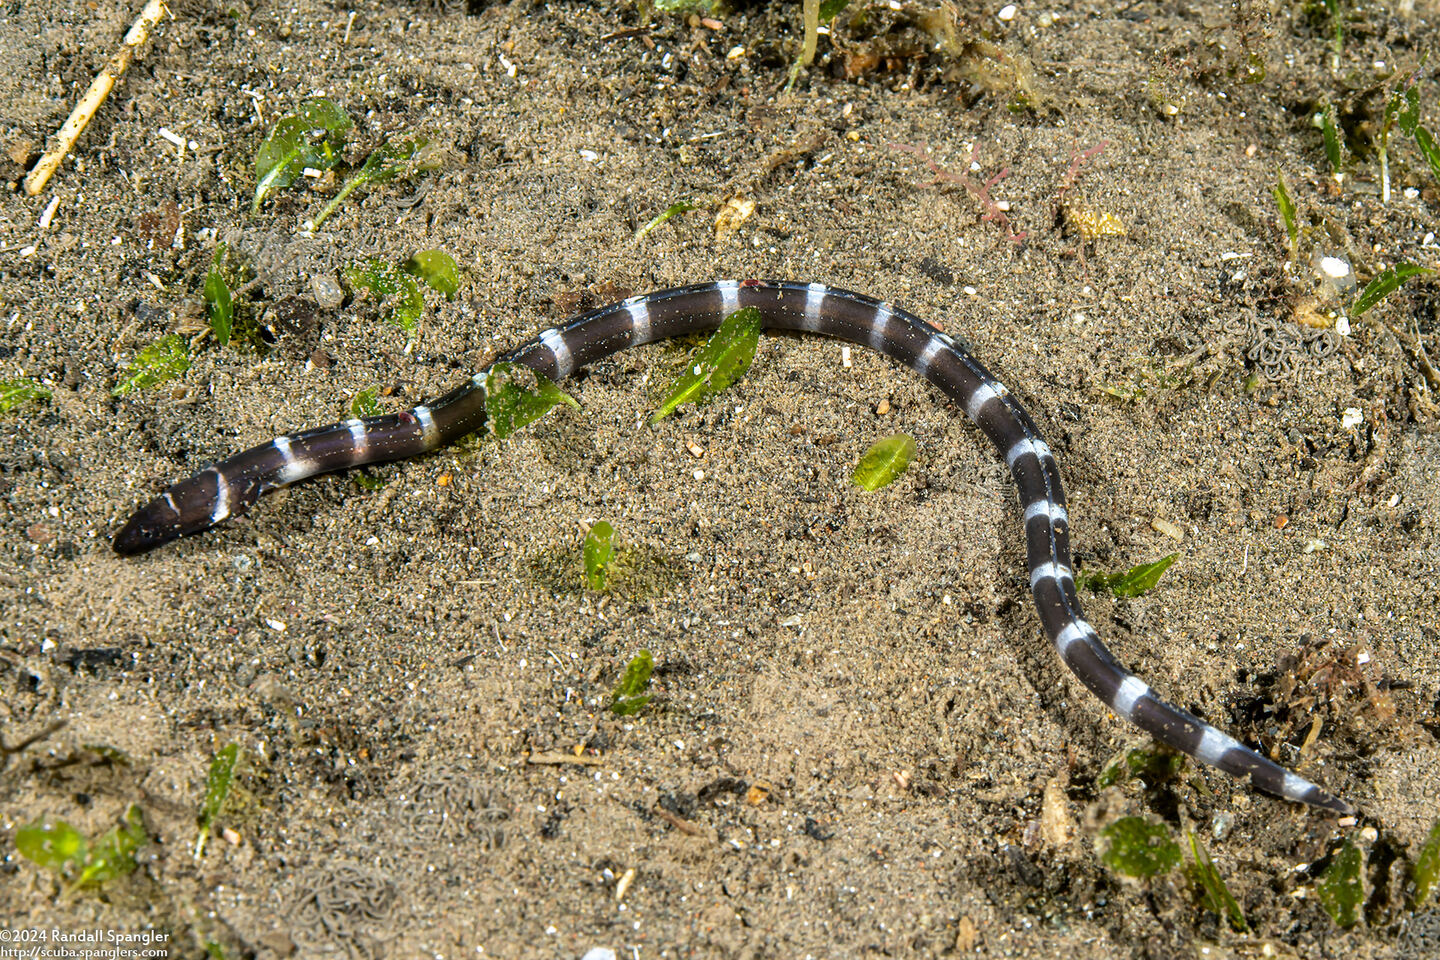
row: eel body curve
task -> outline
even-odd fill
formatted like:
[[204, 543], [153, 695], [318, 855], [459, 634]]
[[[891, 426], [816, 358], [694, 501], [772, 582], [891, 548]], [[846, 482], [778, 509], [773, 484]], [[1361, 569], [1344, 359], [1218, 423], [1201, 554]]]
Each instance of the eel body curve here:
[[[902, 309], [867, 296], [818, 283], [729, 280], [662, 290], [590, 311], [523, 344], [497, 360], [523, 365], [556, 381], [621, 349], [716, 328], [733, 311], [754, 306], [768, 329], [814, 334], [864, 345], [912, 369], [953, 399], [1003, 456], [1018, 489], [1023, 517], [1031, 593], [1041, 622], [1067, 668], [1108, 707], [1154, 737], [1201, 762], [1250, 781], [1263, 792], [1339, 814], [1354, 813], [1351, 805], [1250, 749], [1217, 728], [1162, 700], [1149, 685], [1119, 664], [1084, 617], [1074, 581], [1065, 497], [1056, 461], [1029, 415], [994, 376], [951, 336]], [[452, 442], [485, 426], [488, 369], [443, 397], [399, 413], [352, 420], [279, 437], [235, 455], [167, 488], [133, 515], [115, 536], [112, 547], [120, 554], [139, 554], [185, 535], [203, 531], [247, 509], [263, 494], [318, 474], [416, 456]]]

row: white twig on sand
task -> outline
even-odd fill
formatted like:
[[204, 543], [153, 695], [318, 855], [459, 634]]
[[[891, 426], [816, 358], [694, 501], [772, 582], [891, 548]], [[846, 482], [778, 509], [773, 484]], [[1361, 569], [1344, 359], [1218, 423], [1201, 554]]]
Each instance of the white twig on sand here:
[[25, 178], [24, 188], [27, 195], [34, 196], [42, 190], [99, 108], [107, 98], [118, 79], [124, 74], [139, 47], [166, 13], [165, 0], [147, 0], [145, 7], [126, 33], [121, 46], [95, 78], [57, 134], [52, 145]]

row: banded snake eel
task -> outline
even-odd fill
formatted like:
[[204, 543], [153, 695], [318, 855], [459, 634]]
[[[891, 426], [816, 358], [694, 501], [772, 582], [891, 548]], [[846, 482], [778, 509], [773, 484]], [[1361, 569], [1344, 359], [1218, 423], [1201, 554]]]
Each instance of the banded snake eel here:
[[[1028, 414], [1003, 385], [950, 336], [908, 312], [873, 298], [817, 283], [730, 280], [664, 290], [596, 309], [543, 333], [498, 359], [528, 367], [557, 382], [587, 364], [626, 348], [712, 329], [738, 308], [756, 307], [767, 329], [816, 334], [868, 346], [916, 371], [950, 397], [1002, 454], [1018, 488], [1023, 513], [1031, 593], [1043, 627], [1067, 667], [1102, 703], [1158, 740], [1204, 763], [1251, 782], [1260, 791], [1340, 814], [1353, 813], [1351, 805], [1248, 748], [1225, 733], [1160, 699], [1150, 686], [1117, 663], [1083, 615], [1074, 580], [1065, 497], [1055, 458]], [[119, 554], [140, 554], [184, 535], [200, 532], [244, 511], [267, 492], [324, 473], [415, 456], [445, 445], [486, 426], [486, 371], [439, 399], [396, 414], [357, 419], [279, 437], [235, 455], [169, 487], [134, 514], [114, 537], [113, 547]]]

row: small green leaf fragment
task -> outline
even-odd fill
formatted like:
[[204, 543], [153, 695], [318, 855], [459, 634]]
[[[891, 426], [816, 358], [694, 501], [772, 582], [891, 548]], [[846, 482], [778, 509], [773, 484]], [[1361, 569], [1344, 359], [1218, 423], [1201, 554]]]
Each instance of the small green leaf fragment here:
[[1101, 830], [1100, 835], [1103, 842], [1102, 861], [1116, 873], [1136, 878], [1147, 878], [1171, 871], [1181, 860], [1181, 849], [1163, 825], [1153, 824], [1141, 817], [1132, 816], [1119, 819]]
[[1333, 174], [1338, 174], [1342, 171], [1343, 159], [1343, 146], [1336, 124], [1334, 107], [1327, 103], [1322, 109], [1320, 116], [1322, 133], [1326, 155]]
[[132, 804], [126, 812], [123, 823], [105, 834], [91, 846], [84, 867], [71, 886], [72, 890], [87, 886], [100, 884], [133, 871], [137, 865], [132, 854], [150, 840], [143, 824], [143, 816], [138, 805]]
[[1424, 906], [1440, 876], [1440, 819], [1437, 819], [1431, 828], [1415, 860], [1411, 873], [1413, 888], [1410, 900], [1411, 910], [1418, 910]]
[[205, 949], [208, 957], [212, 960], [225, 960], [225, 954], [223, 948], [220, 944], [213, 941], [207, 941], [205, 944]]
[[352, 473], [352, 478], [358, 487], [367, 491], [372, 491], [380, 489], [386, 485], [386, 481], [379, 477], [374, 477], [370, 476], [363, 470]]
[[1432, 175], [1440, 181], [1440, 149], [1431, 133], [1426, 127], [1417, 125], [1414, 135], [1417, 146], [1430, 168]]
[[225, 252], [226, 244], [222, 243], [217, 246], [213, 263], [205, 281], [203, 293], [211, 330], [221, 347], [227, 346], [231, 338], [233, 327], [233, 300], [231, 292], [220, 269]]
[[459, 275], [458, 266], [453, 258], [443, 251], [436, 249], [417, 252], [404, 262], [402, 269], [407, 273], [420, 279], [449, 299], [453, 299], [459, 288]]
[[1095, 782], [1098, 789], [1103, 789], [1132, 777], [1138, 777], [1153, 785], [1173, 779], [1183, 768], [1185, 759], [1183, 755], [1168, 749], [1147, 750], [1132, 749], [1120, 759], [1105, 768]]
[[1342, 845], [1316, 883], [1316, 894], [1322, 906], [1336, 924], [1344, 929], [1353, 926], [1359, 921], [1359, 911], [1363, 898], [1361, 874], [1362, 868], [1362, 852], [1347, 840]]
[[201, 812], [199, 833], [193, 853], [197, 859], [201, 856], [216, 819], [221, 812], [230, 793], [240, 752], [239, 745], [232, 743], [220, 749], [215, 755], [208, 771], [206, 793]]
[[134, 851], [149, 841], [140, 808], [133, 804], [128, 808], [121, 825], [109, 831], [91, 844], [74, 828], [62, 821], [47, 822], [39, 821], [19, 829], [16, 834], [16, 848], [23, 856], [59, 876], [66, 885], [66, 895], [85, 886], [97, 885], [135, 870]]
[[653, 697], [646, 693], [649, 687], [654, 667], [653, 655], [647, 650], [641, 650], [628, 664], [625, 673], [613, 692], [611, 707], [612, 712], [620, 716], [636, 715]]
[[363, 390], [356, 394], [349, 405], [349, 409], [353, 417], [363, 419], [380, 415], [384, 412], [378, 400], [378, 387], [372, 387]]
[[1277, 182], [1272, 191], [1284, 225], [1289, 242], [1292, 259], [1297, 249], [1299, 233], [1296, 208], [1289, 194], [1283, 175], [1277, 172]]
[[851, 0], [821, 0], [819, 8], [819, 19], [824, 22], [828, 22], [832, 20], [848, 6]]
[[711, 11], [713, 4], [712, 0], [654, 0], [654, 7], [658, 12], [671, 13], [695, 10], [705, 12]]
[[1112, 384], [1102, 383], [1097, 386], [1103, 393], [1125, 402], [1134, 402], [1145, 397], [1146, 392], [1143, 386], [1126, 384]]
[[1098, 573], [1080, 572], [1076, 578], [1077, 585], [1087, 588], [1095, 592], [1110, 592], [1118, 597], [1131, 598], [1140, 596], [1154, 588], [1163, 574], [1178, 557], [1178, 553], [1173, 553], [1153, 562], [1139, 565], [1121, 573]]
[[650, 221], [637, 232], [635, 239], [639, 239], [677, 215], [697, 209], [696, 205], [687, 201], [680, 201], [673, 204]]
[[1385, 117], [1387, 124], [1393, 113], [1397, 124], [1406, 135], [1414, 136], [1420, 117], [1420, 106], [1418, 81], [1418, 73], [1412, 73], [1405, 79], [1392, 97], [1391, 104], [1387, 106]]
[[614, 530], [609, 522], [602, 520], [593, 525], [586, 536], [583, 549], [583, 559], [586, 585], [590, 590], [600, 592], [606, 589], [609, 571], [614, 558]]
[[1226, 919], [1235, 933], [1248, 931], [1248, 925], [1237, 902], [1231, 894], [1206, 850], [1194, 832], [1187, 830], [1186, 834], [1194, 863], [1193, 878], [1200, 889], [1205, 906], [1212, 912]]
[[700, 403], [712, 398], [744, 374], [753, 360], [762, 326], [762, 320], [758, 309], [751, 307], [738, 310], [726, 317], [714, 335], [691, 355], [682, 374], [672, 380], [656, 412], [651, 419], [652, 426], [670, 415], [680, 404], [688, 402]]
[[1433, 273], [1430, 269], [1409, 263], [1400, 263], [1386, 269], [1372, 279], [1352, 304], [1350, 311], [1351, 316], [1357, 318], [1387, 297], [1408, 280], [1418, 274]]
[[191, 362], [186, 341], [176, 333], [166, 336], [143, 348], [132, 363], [121, 371], [119, 380], [110, 393], [118, 399], [136, 390], [143, 390], [178, 377], [188, 370]]
[[438, 164], [438, 156], [427, 150], [431, 142], [428, 137], [416, 135], [393, 139], [388, 139], [373, 151], [361, 168], [359, 176], [368, 183], [381, 183], [403, 176], [407, 177], [419, 171], [434, 169]]
[[1153, 562], [1137, 566], [1126, 572], [1111, 588], [1113, 593], [1118, 597], [1130, 598], [1137, 597], [1154, 588], [1163, 574], [1178, 557], [1178, 553], [1173, 553]]
[[1115, 762], [1106, 767], [1096, 779], [1096, 788], [1102, 790], [1121, 782], [1126, 777], [1127, 771], [1123, 759]]
[[424, 297], [416, 279], [393, 264], [373, 258], [363, 262], [354, 262], [342, 270], [342, 276], [353, 289], [369, 290], [382, 304], [382, 317], [411, 333], [417, 329], [424, 310]]
[[255, 163], [257, 184], [251, 210], [252, 215], [258, 212], [265, 198], [273, 192], [289, 187], [308, 168], [321, 171], [328, 170], [338, 162], [345, 138], [353, 123], [343, 109], [327, 99], [319, 98], [303, 101], [295, 114], [281, 117], [257, 151]]
[[902, 433], [895, 433], [876, 442], [866, 451], [854, 468], [851, 481], [871, 493], [888, 485], [906, 470], [916, 455], [918, 448], [912, 437]]
[[1252, 51], [1246, 57], [1245, 64], [1242, 71], [1242, 81], [1247, 84], [1258, 84], [1263, 82], [1267, 75], [1267, 68], [1263, 55]]
[[[579, 410], [579, 404], [552, 381], [542, 375], [506, 362], [493, 365], [486, 377], [486, 410], [490, 433], [501, 440], [543, 416], [556, 406], [563, 403]], [[517, 382], [517, 376], [528, 380], [533, 378], [534, 387]]]
[[309, 230], [316, 230], [352, 192], [362, 187], [366, 188], [398, 178], [408, 178], [422, 171], [433, 169], [439, 165], [439, 152], [430, 148], [430, 140], [423, 136], [414, 135], [385, 141], [370, 154], [361, 168], [348, 179], [315, 219], [306, 224]]
[[47, 400], [52, 396], [52, 392], [27, 377], [0, 381], [0, 414], [5, 414], [25, 404]]
[[23, 856], [40, 866], [66, 879], [82, 869], [88, 855], [88, 844], [84, 836], [66, 822], [57, 820], [52, 822], [37, 821], [17, 830], [15, 841], [17, 849]]
[[1344, 20], [1340, 0], [1323, 0], [1323, 5], [1329, 16], [1333, 30], [1332, 47], [1332, 71], [1338, 70], [1339, 58], [1343, 51]]

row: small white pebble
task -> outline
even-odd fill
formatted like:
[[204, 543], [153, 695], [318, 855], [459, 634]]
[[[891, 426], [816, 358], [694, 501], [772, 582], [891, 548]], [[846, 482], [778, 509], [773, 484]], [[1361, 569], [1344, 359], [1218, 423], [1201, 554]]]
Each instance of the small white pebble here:
[[1404, 191], [1404, 195], [1406, 199], [1413, 200], [1419, 198], [1420, 192], [1416, 187], [1407, 187]]
[[162, 127], [157, 130], [159, 136], [178, 148], [184, 149], [185, 145], [184, 139], [166, 128]]
[[705, 478], [705, 474], [703, 470], [698, 469], [693, 472], [693, 476], [696, 481], [703, 481]]
[[596, 151], [585, 149], [581, 149], [579, 152], [580, 157], [587, 162], [595, 162], [599, 160], [599, 155]]
[[1348, 407], [1343, 411], [1342, 418], [1342, 427], [1348, 430], [1359, 426], [1364, 423], [1364, 417], [1363, 412], [1358, 408], [1352, 407]]
[[746, 50], [744, 46], [739, 46], [737, 45], [729, 50], [726, 55], [728, 59], [733, 61], [743, 58], [746, 54]]
[[637, 875], [637, 869], [630, 866], [620, 878], [615, 887], [615, 901], [622, 901], [626, 895]]
[[976, 288], [972, 286], [967, 285], [962, 288], [965, 294], [971, 296], [975, 296], [978, 292]]
[[1017, 13], [1017, 8], [1015, 4], [1007, 4], [998, 11], [997, 17], [1002, 21], [1008, 22], [1014, 19]]
[[44, 209], [38, 221], [38, 229], [43, 230], [48, 229], [52, 222], [56, 211], [60, 203], [60, 196], [53, 196]]
[[847, 346], [843, 346], [841, 352], [842, 366], [847, 369], [852, 367], [851, 347]]
[[1350, 335], [1351, 329], [1347, 316], [1341, 315], [1336, 321], [1334, 329], [1339, 336], [1344, 337]]
[[1152, 519], [1150, 525], [1153, 530], [1173, 539], [1178, 541], [1183, 540], [1185, 535], [1183, 529], [1176, 524], [1165, 519], [1156, 517]]
[[1364, 665], [1370, 662], [1372, 656], [1367, 652], [1361, 652], [1357, 654], [1356, 661], [1357, 665]]
[[1328, 256], [1321, 258], [1320, 267], [1323, 273], [1334, 279], [1341, 279], [1350, 275], [1351, 269], [1349, 264], [1342, 258]]
[[1000, 200], [995, 203], [996, 208], [1007, 213], [1011, 208], [1009, 200]]
[[283, 632], [287, 629], [285, 623], [276, 619], [266, 618], [264, 621], [268, 627], [277, 632]]
[[312, 277], [310, 286], [318, 305], [325, 309], [334, 309], [340, 306], [344, 300], [344, 293], [343, 289], [333, 275], [325, 273], [318, 273]]
[[1434, 232], [1427, 232], [1425, 236], [1422, 239], [1422, 245], [1427, 246], [1434, 244], [1435, 236]]

